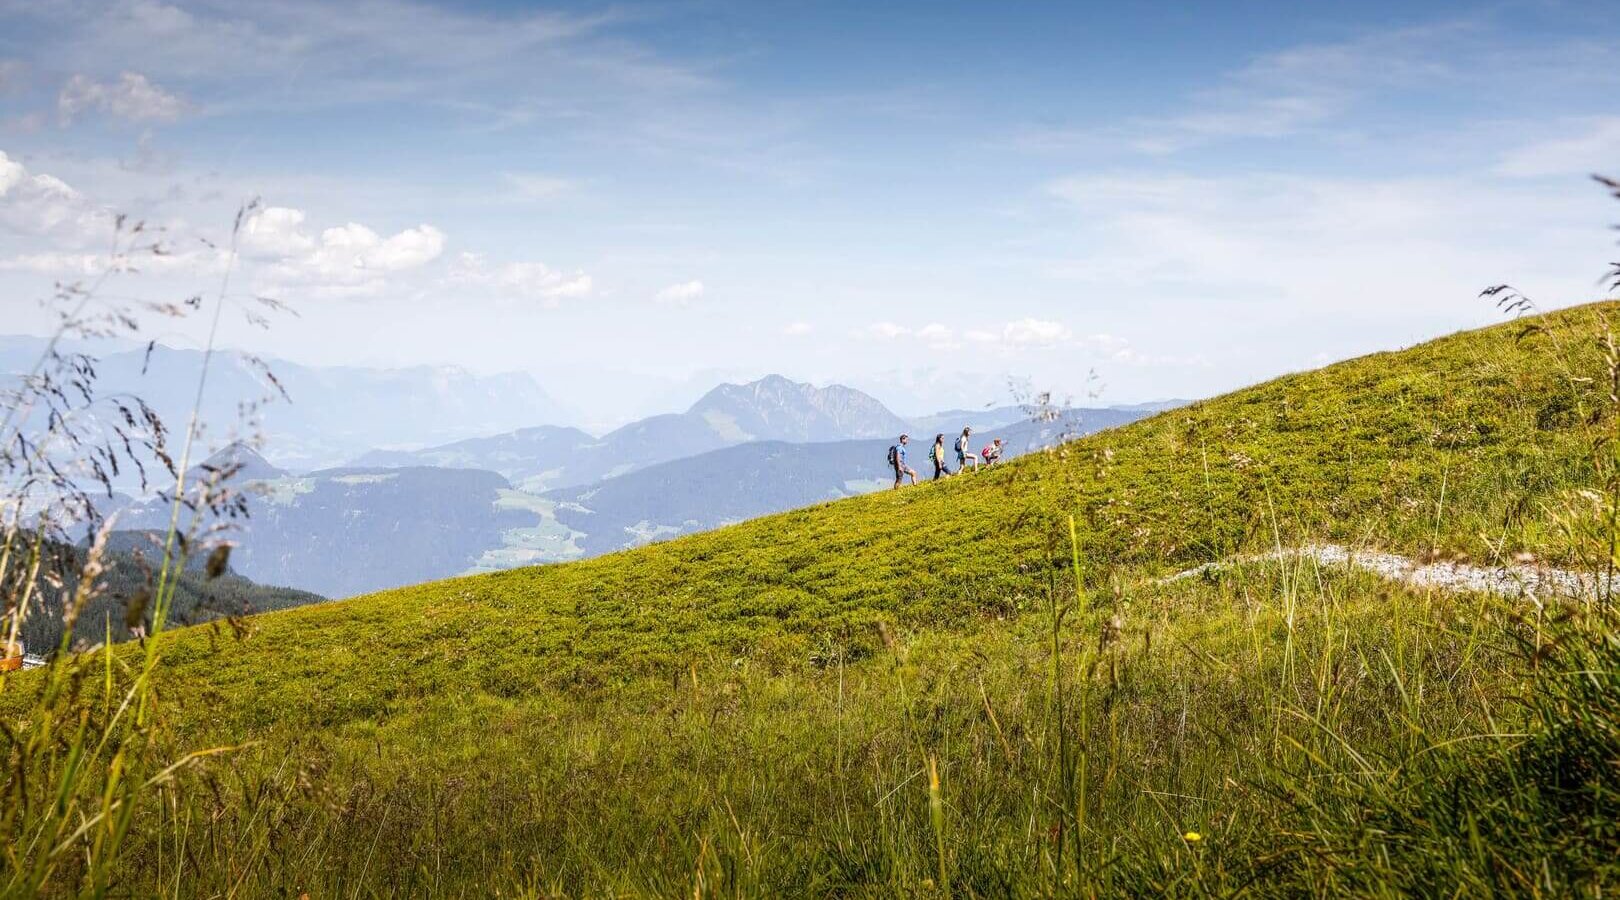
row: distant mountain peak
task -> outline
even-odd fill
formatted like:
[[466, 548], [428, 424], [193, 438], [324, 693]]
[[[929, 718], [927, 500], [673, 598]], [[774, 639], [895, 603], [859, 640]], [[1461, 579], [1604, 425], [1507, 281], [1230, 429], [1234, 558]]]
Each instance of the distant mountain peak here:
[[221, 471], [234, 467], [235, 471], [231, 479], [237, 483], [249, 481], [269, 480], [285, 476], [288, 472], [271, 464], [255, 449], [243, 441], [235, 441], [210, 455], [199, 468], [203, 468]]
[[825, 441], [883, 436], [903, 430], [904, 422], [874, 398], [858, 390], [837, 384], [821, 388], [774, 373], [746, 384], [721, 384], [707, 393], [692, 406], [688, 414], [701, 416], [730, 440], [750, 440]]

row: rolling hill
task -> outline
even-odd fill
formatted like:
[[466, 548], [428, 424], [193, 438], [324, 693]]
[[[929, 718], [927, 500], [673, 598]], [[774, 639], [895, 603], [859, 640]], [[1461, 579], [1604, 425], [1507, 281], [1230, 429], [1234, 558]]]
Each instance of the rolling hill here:
[[[187, 630], [168, 643], [159, 684], [178, 746], [260, 742], [230, 758], [223, 799], [187, 793], [197, 859], [175, 876], [190, 893], [268, 893], [893, 896], [1520, 893], [1522, 876], [1550, 896], [1614, 885], [1617, 731], [1593, 674], [1616, 668], [1584, 637], [1580, 602], [1457, 595], [1393, 584], [1356, 571], [1261, 560], [1250, 553], [1322, 540], [1488, 564], [1518, 557], [1589, 565], [1582, 487], [1594, 479], [1593, 449], [1618, 423], [1598, 339], [1620, 319], [1620, 304], [1576, 308], [1289, 376], [1021, 458], [975, 477], [846, 499], [594, 559], [439, 582], [257, 617], [239, 643]], [[137, 881], [178, 851], [154, 839], [135, 841], [125, 861]], [[1163, 575], [1213, 560], [1229, 566], [1169, 582]]]

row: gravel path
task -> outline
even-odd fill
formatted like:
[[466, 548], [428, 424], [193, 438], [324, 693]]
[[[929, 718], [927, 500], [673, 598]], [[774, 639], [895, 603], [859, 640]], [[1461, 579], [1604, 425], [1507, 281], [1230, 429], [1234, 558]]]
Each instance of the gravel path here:
[[1177, 573], [1162, 580], [1173, 582], [1239, 563], [1282, 559], [1311, 559], [1322, 565], [1357, 567], [1388, 579], [1416, 586], [1463, 592], [1485, 592], [1513, 596], [1528, 594], [1539, 596], [1576, 596], [1593, 593], [1602, 576], [1557, 568], [1524, 564], [1490, 567], [1452, 562], [1423, 563], [1402, 555], [1370, 550], [1353, 550], [1337, 544], [1312, 544], [1300, 547], [1203, 564]]

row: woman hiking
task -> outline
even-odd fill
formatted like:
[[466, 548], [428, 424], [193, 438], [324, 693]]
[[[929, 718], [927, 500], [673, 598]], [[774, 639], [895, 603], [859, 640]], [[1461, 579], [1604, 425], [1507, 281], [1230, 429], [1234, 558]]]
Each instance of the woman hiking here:
[[936, 434], [936, 438], [930, 452], [930, 458], [934, 468], [933, 480], [938, 480], [943, 477], [953, 474], [946, 467], [946, 453], [943, 433]]
[[958, 472], [965, 471], [969, 460], [972, 460], [973, 470], [977, 470], [980, 458], [971, 452], [971, 436], [973, 432], [971, 426], [966, 426], [962, 431], [955, 443], [955, 450], [958, 462]]

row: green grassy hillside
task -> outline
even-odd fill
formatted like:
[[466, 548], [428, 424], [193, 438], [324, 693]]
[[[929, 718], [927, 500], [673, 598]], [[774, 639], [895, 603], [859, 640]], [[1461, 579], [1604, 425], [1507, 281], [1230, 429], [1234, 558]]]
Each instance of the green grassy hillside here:
[[[873, 650], [878, 620], [904, 629], [961, 627], [1038, 607], [1052, 560], [1067, 568], [1066, 516], [1075, 515], [1089, 585], [1095, 589], [1126, 573], [1161, 573], [1273, 543], [1277, 526], [1296, 540], [1309, 536], [1489, 560], [1524, 551], [1563, 561], [1568, 551], [1537, 513], [1537, 505], [1581, 477], [1600, 395], [1594, 380], [1572, 382], [1562, 367], [1575, 364], [1596, 377], [1595, 322], [1615, 307], [1584, 307], [1550, 319], [1555, 335], [1519, 340], [1521, 326], [1510, 324], [1291, 376], [947, 483], [831, 503], [599, 559], [440, 582], [258, 619], [260, 634], [246, 645], [218, 649], [192, 635], [167, 656], [176, 682], [201, 680], [232, 697], [231, 714], [254, 724], [296, 715], [324, 725], [374, 713], [403, 698], [471, 691], [511, 697], [542, 686], [603, 686], [631, 676], [683, 669], [695, 657], [762, 655], [802, 661], [830, 634], [846, 633]], [[1555, 337], [1576, 359], [1557, 353]]]
[[[159, 686], [175, 749], [253, 741], [146, 813], [128, 855], [130, 879], [255, 895], [721, 894], [979, 896], [1090, 894], [1541, 892], [1613, 890], [1616, 799], [1601, 720], [1593, 744], [1544, 746], [1539, 716], [1569, 716], [1537, 674], [1555, 668], [1553, 599], [1513, 600], [1426, 593], [1303, 563], [1251, 563], [1167, 584], [1159, 576], [1199, 563], [1318, 539], [1489, 562], [1517, 557], [1588, 566], [1593, 544], [1565, 511], [1575, 490], [1602, 477], [1601, 438], [1615, 427], [1602, 339], [1620, 305], [1586, 306], [1293, 375], [944, 483], [850, 499], [587, 561], [446, 581], [252, 618], [247, 637], [196, 628], [171, 636]], [[1556, 783], [1523, 794], [1521, 755], [1540, 752]], [[1479, 786], [1435, 799], [1467, 774]]]

